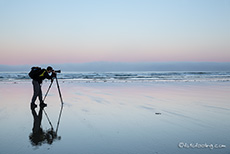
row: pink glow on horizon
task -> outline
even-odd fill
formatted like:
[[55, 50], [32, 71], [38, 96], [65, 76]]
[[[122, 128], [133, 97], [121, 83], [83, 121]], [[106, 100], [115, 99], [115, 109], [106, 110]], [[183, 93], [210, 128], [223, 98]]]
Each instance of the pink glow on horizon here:
[[187, 62], [185, 61], [192, 62], [230, 62], [230, 60], [228, 56], [222, 55], [214, 55], [207, 57], [206, 55], [188, 54], [182, 54], [177, 53], [167, 54], [152, 53], [146, 54], [135, 53], [123, 54], [97, 54], [99, 53], [91, 54], [82, 54], [78, 53], [74, 54], [65, 53], [61, 54], [59, 53], [49, 54], [45, 54], [45, 53], [40, 55], [38, 54], [25, 54], [26, 56], [21, 55], [19, 56], [3, 55], [0, 64], [7, 65], [15, 65], [36, 64], [53, 64], [74, 63], [80, 63], [95, 62], [99, 61], [112, 62]]

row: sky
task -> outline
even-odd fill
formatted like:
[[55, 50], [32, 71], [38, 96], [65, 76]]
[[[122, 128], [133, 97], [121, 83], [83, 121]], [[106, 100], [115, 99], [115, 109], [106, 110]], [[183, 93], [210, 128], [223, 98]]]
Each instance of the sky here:
[[33, 0], [0, 0], [0, 65], [13, 65], [54, 64], [77, 63], [102, 62], [206, 62], [230, 62], [230, 0], [41, 0], [37, 1]]

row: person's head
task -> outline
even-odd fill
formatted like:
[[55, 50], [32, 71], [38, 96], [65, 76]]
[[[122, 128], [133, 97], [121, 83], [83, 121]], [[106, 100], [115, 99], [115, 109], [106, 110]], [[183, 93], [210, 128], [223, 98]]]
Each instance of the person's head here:
[[47, 69], [48, 73], [52, 72], [53, 70], [54, 69], [50, 66], [48, 66]]

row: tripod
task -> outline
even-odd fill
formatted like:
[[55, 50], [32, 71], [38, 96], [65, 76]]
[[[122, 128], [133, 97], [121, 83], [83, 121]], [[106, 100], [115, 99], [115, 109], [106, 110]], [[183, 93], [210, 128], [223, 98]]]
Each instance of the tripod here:
[[[63, 103], [64, 105], [63, 101], [60, 88], [57, 77], [55, 77], [57, 85], [59, 95], [61, 103], [61, 108], [59, 113], [57, 125], [55, 133], [56, 132], [57, 133], [59, 126], [62, 112], [63, 108]], [[43, 102], [44, 102], [52, 85], [54, 80], [52, 79], [47, 91], [44, 97]], [[44, 108], [43, 110], [50, 125], [52, 130], [53, 130], [53, 126], [49, 118], [47, 113], [46, 112]]]

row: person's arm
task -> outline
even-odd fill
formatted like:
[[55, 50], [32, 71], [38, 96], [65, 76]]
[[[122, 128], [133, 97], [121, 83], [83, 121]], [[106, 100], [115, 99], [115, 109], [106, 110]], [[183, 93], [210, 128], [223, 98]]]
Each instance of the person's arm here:
[[53, 76], [48, 74], [48, 72], [45, 72], [44, 76], [46, 77], [44, 78], [51, 79], [52, 79]]

